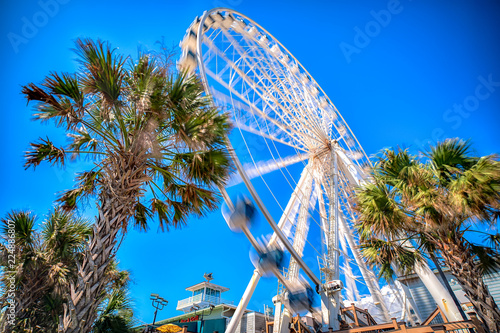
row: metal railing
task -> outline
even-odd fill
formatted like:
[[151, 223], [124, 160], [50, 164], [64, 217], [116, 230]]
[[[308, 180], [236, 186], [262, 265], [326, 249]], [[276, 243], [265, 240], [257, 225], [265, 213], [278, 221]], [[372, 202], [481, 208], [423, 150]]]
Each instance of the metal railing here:
[[177, 308], [182, 308], [187, 306], [188, 305], [196, 303], [205, 302], [209, 303], [213, 305], [224, 304], [234, 304], [234, 302], [232, 301], [227, 300], [223, 299], [220, 297], [203, 294], [198, 294], [182, 300], [179, 300], [177, 304]]

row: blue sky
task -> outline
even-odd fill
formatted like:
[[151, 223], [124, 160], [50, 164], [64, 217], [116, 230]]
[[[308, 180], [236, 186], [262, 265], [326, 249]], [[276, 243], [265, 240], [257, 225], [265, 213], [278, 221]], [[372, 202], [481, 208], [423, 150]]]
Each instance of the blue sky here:
[[[113, 1], [77, 0], [43, 1], [26, 0], [2, 2], [1, 23], [3, 120], [0, 124], [3, 146], [0, 214], [13, 209], [30, 209], [42, 216], [49, 210], [57, 192], [72, 187], [73, 174], [90, 162], [81, 161], [62, 170], [42, 164], [36, 171], [23, 169], [23, 153], [28, 147], [29, 142], [48, 135], [57, 142], [64, 142], [63, 133], [48, 125], [31, 122], [31, 109], [20, 94], [21, 85], [40, 81], [51, 71], [72, 71], [76, 69], [75, 56], [70, 50], [76, 37], [100, 38], [109, 41], [124, 54], [135, 56], [139, 46], [150, 50], [162, 36], [168, 44], [177, 44], [194, 18], [205, 10], [218, 6], [230, 7], [252, 18], [282, 42], [312, 75], [339, 109], [369, 156], [383, 148], [399, 145], [416, 150], [430, 142], [449, 137], [471, 138], [478, 153], [482, 155], [500, 152], [500, 45], [500, 3], [496, 1], [433, 1], [429, 0], [371, 1], [279, 1], [222, 0], [206, 1]], [[234, 235], [228, 229], [219, 211], [202, 220], [192, 219], [188, 227], [166, 233], [157, 233], [155, 223], [147, 234], [130, 231], [118, 254], [122, 269], [131, 269], [135, 282], [132, 288], [139, 319], [152, 321], [153, 310], [147, 298], [154, 291], [169, 300], [171, 304], [157, 316], [162, 319], [175, 314], [176, 300], [190, 296], [184, 288], [201, 281], [204, 272], [214, 272], [215, 282], [231, 288], [226, 297], [238, 302], [253, 271], [248, 255], [249, 245], [242, 235]], [[276, 280], [261, 280], [250, 308], [261, 311], [276, 291]]]

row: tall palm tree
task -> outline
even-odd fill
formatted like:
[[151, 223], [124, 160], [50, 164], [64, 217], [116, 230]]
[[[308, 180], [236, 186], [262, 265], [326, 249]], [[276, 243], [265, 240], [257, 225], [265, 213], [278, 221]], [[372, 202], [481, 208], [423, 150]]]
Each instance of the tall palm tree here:
[[76, 51], [82, 68], [75, 74], [50, 74], [41, 85], [29, 84], [22, 89], [28, 100], [37, 102], [36, 118], [41, 121], [54, 120], [56, 125], [65, 127], [71, 141], [66, 147], [56, 147], [49, 138], [32, 143], [27, 155], [26, 167], [35, 166], [44, 161], [63, 166], [70, 157], [89, 156], [95, 160], [94, 168], [78, 174], [76, 188], [63, 194], [59, 199], [65, 209], [74, 209], [79, 201], [90, 196], [97, 196], [98, 211], [90, 243], [80, 264], [78, 281], [71, 289], [69, 305], [62, 325], [67, 332], [90, 332], [106, 282], [103, 277], [117, 249], [118, 235], [124, 236], [130, 223], [142, 229], [148, 229], [147, 221], [156, 215], [161, 229], [184, 225], [189, 214], [200, 216], [216, 208], [220, 198], [215, 188], [223, 184], [229, 172], [229, 160], [223, 141], [230, 127], [227, 116], [211, 106], [197, 78], [176, 73], [151, 54], [141, 54], [135, 63], [120, 55], [106, 43], [79, 38], [76, 42]]
[[[408, 150], [390, 149], [383, 151], [372, 171], [372, 180], [359, 190], [356, 197], [357, 209], [359, 213], [359, 222], [357, 226], [361, 236], [363, 252], [369, 263], [380, 265], [382, 275], [390, 278], [393, 274], [391, 263], [395, 263], [407, 272], [429, 252], [439, 255], [460, 284], [490, 332], [500, 332], [500, 311], [484, 282], [482, 275], [498, 263], [499, 237], [497, 226], [500, 209], [500, 163], [495, 155], [479, 157], [472, 154], [469, 142], [452, 139], [438, 144], [420, 157], [411, 155]], [[477, 237], [468, 237], [473, 234], [480, 235], [492, 243], [479, 242]], [[480, 231], [482, 228], [491, 232]]]

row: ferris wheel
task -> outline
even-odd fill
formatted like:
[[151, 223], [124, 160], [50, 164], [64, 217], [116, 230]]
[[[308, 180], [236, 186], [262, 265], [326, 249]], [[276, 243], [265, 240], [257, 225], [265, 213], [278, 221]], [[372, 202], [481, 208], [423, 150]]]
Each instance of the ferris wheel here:
[[[335, 106], [314, 79], [290, 52], [266, 30], [249, 18], [231, 9], [217, 8], [206, 12], [192, 23], [181, 43], [182, 56], [178, 66], [193, 71], [197, 69], [207, 94], [211, 95], [214, 105], [229, 113], [234, 128], [228, 140], [229, 150], [238, 172], [221, 191], [230, 210], [237, 210], [228, 193], [235, 187], [244, 185], [274, 233], [265, 244], [258, 243], [246, 226], [240, 226], [259, 253], [268, 255], [273, 248], [284, 249], [291, 255], [285, 271], [272, 266], [271, 271], [277, 276], [284, 290], [294, 288], [300, 280], [315, 288], [321, 299], [321, 316], [324, 326], [339, 329], [339, 314], [346, 301], [354, 303], [364, 295], [371, 295], [374, 314], [388, 322], [391, 316], [374, 273], [365, 265], [359, 252], [357, 237], [353, 229], [357, 217], [351, 203], [355, 188], [364, 182], [364, 168], [370, 164], [360, 144]], [[294, 309], [289, 307], [286, 293], [280, 291], [273, 300], [275, 304], [275, 316], [274, 333], [283, 332]], [[243, 298], [226, 332], [233, 333], [262, 273], [262, 267], [254, 272]]]

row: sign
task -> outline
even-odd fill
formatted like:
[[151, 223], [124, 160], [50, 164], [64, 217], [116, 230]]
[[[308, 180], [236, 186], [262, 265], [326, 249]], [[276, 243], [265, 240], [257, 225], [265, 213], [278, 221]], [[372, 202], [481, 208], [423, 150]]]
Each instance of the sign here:
[[190, 322], [197, 321], [199, 320], [199, 316], [197, 315], [189, 318], [183, 319], [180, 320], [180, 323], [185, 323]]

